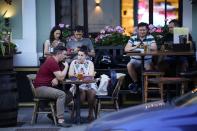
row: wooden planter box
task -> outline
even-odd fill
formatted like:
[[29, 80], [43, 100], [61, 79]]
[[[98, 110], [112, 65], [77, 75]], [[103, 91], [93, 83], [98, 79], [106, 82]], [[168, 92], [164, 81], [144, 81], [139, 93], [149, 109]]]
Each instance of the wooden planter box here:
[[100, 50], [102, 50], [109, 51], [113, 58], [114, 59], [115, 59], [117, 55], [123, 55], [124, 50], [124, 46], [120, 45], [116, 45], [118, 46], [96, 46], [95, 49], [96, 53]]

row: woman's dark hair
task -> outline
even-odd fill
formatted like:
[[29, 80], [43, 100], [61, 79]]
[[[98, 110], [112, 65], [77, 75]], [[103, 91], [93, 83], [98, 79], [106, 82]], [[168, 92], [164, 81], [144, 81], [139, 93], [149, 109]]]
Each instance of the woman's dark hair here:
[[87, 46], [83, 45], [80, 47], [79, 46], [79, 51], [84, 52], [87, 56], [88, 54], [88, 50]]
[[61, 41], [62, 37], [62, 28], [61, 30], [60, 26], [54, 26], [51, 31], [50, 33], [49, 40], [50, 38], [50, 43], [51, 43], [55, 40], [54, 36], [54, 32], [57, 30], [60, 30], [61, 33], [59, 38]]
[[149, 25], [148, 24], [144, 22], [140, 22], [137, 26], [137, 28], [142, 27], [146, 27], [148, 31], [149, 29]]

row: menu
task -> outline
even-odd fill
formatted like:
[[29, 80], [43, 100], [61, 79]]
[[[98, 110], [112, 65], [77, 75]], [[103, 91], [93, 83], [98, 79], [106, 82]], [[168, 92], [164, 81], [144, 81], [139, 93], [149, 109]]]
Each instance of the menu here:
[[173, 30], [174, 35], [172, 36], [174, 36], [173, 39], [173, 43], [176, 44], [186, 44], [188, 41], [189, 32], [189, 28], [183, 27], [175, 27]]

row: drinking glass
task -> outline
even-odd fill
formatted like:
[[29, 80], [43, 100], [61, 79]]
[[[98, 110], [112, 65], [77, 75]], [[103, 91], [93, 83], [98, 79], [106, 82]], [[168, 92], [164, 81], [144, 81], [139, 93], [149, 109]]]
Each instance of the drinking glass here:
[[77, 76], [78, 81], [79, 80], [83, 80], [84, 77], [82, 73], [78, 73]]
[[148, 45], [146, 44], [144, 44], [144, 52], [147, 52], [148, 50]]

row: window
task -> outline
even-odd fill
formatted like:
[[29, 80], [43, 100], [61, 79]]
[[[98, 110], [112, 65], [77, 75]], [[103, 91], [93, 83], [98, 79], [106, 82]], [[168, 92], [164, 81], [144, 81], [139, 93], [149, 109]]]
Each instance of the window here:
[[[165, 0], [154, 0], [153, 7], [153, 23], [155, 26], [159, 25], [163, 26], [165, 23]], [[178, 0], [167, 0], [166, 7], [166, 17], [168, 21], [174, 19], [178, 19], [179, 2]]]
[[144, 22], [149, 23], [149, 0], [138, 0], [138, 22]]
[[125, 28], [126, 34], [129, 35], [133, 32], [134, 22], [133, 18], [134, 19], [133, 11], [134, 7], [133, 0], [122, 0], [122, 6], [121, 15], [122, 27]]
[[[152, 23], [152, 21], [155, 26], [161, 25], [159, 26], [163, 26], [165, 24], [165, 20], [169, 20], [166, 22], [168, 22], [172, 19], [181, 19], [180, 17], [181, 15], [179, 14], [181, 10], [179, 5], [181, 0], [126, 0], [122, 0], [121, 6], [122, 8], [121, 13], [121, 17], [122, 27], [126, 28], [125, 29], [127, 34], [132, 33], [134, 29], [134, 26], [138, 24], [140, 22]], [[166, 8], [166, 13], [165, 11]], [[151, 10], [152, 8], [152, 12]]]

